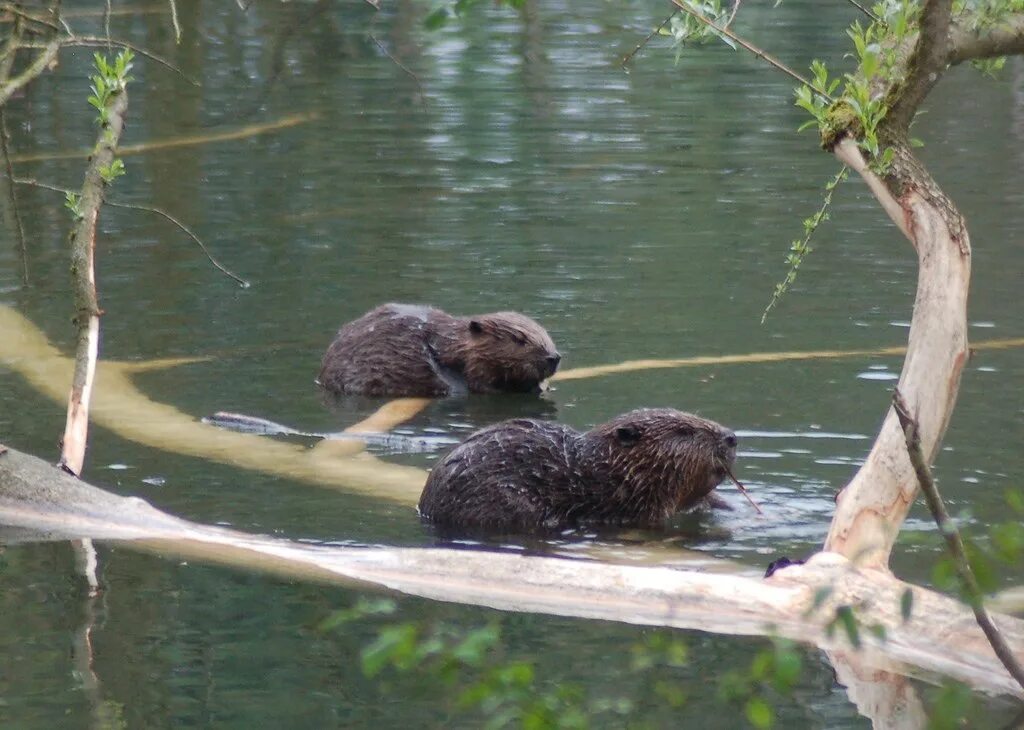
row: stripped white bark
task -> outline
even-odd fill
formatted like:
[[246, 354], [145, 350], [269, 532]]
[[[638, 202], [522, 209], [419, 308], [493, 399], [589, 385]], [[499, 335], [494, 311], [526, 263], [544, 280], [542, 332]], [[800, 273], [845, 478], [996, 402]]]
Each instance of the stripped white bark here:
[[[691, 629], [734, 635], [778, 635], [841, 652], [849, 647], [841, 630], [829, 638], [825, 629], [839, 604], [855, 606], [860, 622], [885, 626], [888, 637], [883, 643], [865, 632], [858, 662], [889, 671], [896, 665], [903, 674], [941, 673], [986, 691], [1024, 696], [1023, 691], [999, 664], [969, 611], [957, 601], [921, 588], [913, 588], [915, 609], [909, 621], [900, 617], [900, 596], [908, 586], [885, 571], [861, 569], [837, 554], [821, 553], [806, 565], [787, 568], [768, 580], [747, 576], [476, 551], [437, 549], [320, 547], [192, 523], [159, 511], [139, 499], [119, 497], [76, 480], [36, 458], [12, 450], [0, 456], [0, 524], [33, 530], [53, 539], [89, 535], [108, 540], [124, 540], [126, 546], [307, 579], [388, 589], [427, 598], [508, 610]], [[1024, 653], [1024, 621], [1000, 615], [999, 624], [1015, 651]], [[829, 599], [814, 609], [816, 591], [831, 587]]]
[[[955, 404], [961, 372], [968, 355], [966, 310], [970, 276], [970, 247], [967, 232], [955, 210], [939, 206], [945, 200], [939, 191], [909, 188], [898, 201], [864, 163], [861, 152], [851, 140], [844, 140], [835, 148], [836, 155], [864, 177], [886, 211], [901, 228], [905, 226], [919, 259], [918, 285], [911, 324], [907, 353], [898, 386], [921, 425], [921, 447], [930, 462], [938, 451]], [[869, 567], [885, 568], [897, 534], [918, 492], [917, 478], [908, 458], [903, 433], [891, 407], [867, 460], [840, 496], [825, 547]]]

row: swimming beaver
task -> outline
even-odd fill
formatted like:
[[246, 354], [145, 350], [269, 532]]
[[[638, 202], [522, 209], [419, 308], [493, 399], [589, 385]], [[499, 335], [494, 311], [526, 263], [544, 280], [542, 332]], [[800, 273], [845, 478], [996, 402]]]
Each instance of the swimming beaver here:
[[469, 317], [456, 317], [429, 306], [390, 303], [378, 307], [342, 327], [324, 356], [318, 382], [328, 391], [338, 394], [358, 394], [376, 396], [443, 396], [474, 392], [539, 392], [541, 382], [554, 373], [561, 358], [546, 330], [530, 318], [515, 312], [499, 312]]
[[440, 526], [516, 530], [547, 529], [592, 524], [631, 526], [656, 526], [681, 509], [696, 505], [724, 480], [735, 458], [737, 440], [734, 432], [714, 422], [671, 408], [633, 410], [583, 433], [556, 423], [525, 419], [506, 421], [476, 432], [437, 463], [429, 476], [419, 502], [420, 516]]

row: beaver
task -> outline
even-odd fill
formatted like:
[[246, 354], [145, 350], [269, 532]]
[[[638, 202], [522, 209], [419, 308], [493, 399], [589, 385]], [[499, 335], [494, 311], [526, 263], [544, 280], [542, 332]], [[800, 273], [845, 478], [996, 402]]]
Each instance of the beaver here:
[[419, 502], [420, 516], [440, 527], [477, 528], [502, 531], [545, 530], [592, 525], [647, 527], [659, 525], [676, 512], [702, 503], [730, 472], [738, 441], [734, 432], [718, 423], [670, 408], [633, 410], [583, 433], [557, 423], [527, 419], [510, 420], [477, 431], [438, 462], [429, 475]]
[[467, 393], [516, 392], [539, 392], [541, 383], [556, 372], [561, 357], [546, 330], [532, 319], [516, 312], [498, 312], [466, 317], [457, 317], [430, 306], [389, 303], [378, 307], [342, 327], [324, 355], [318, 383], [332, 394], [356, 394], [376, 396], [447, 396]]

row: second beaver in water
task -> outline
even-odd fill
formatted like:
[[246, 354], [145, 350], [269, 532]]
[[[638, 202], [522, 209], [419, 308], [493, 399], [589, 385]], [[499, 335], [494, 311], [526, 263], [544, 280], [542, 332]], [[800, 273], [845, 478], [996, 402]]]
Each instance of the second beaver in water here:
[[524, 419], [507, 421], [476, 432], [447, 455], [431, 471], [419, 502], [420, 516], [440, 526], [500, 530], [538, 530], [597, 524], [628, 526], [656, 526], [680, 510], [697, 505], [727, 476], [735, 459], [737, 440], [734, 432], [717, 423], [671, 408], [633, 410], [583, 433], [557, 423]]
[[500, 312], [468, 317], [457, 317], [428, 306], [390, 303], [380, 306], [342, 327], [324, 356], [318, 381], [327, 391], [337, 394], [358, 394], [374, 396], [443, 396], [474, 392], [539, 392], [542, 381], [554, 374], [561, 357], [546, 330], [534, 320], [515, 312]]

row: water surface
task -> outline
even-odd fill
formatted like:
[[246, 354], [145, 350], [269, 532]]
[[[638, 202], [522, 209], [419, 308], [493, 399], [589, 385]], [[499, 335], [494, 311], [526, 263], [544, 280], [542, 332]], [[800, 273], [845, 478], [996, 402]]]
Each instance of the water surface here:
[[[244, 291], [212, 269], [187, 239], [160, 219], [112, 207], [103, 209], [98, 278], [104, 310], [102, 357], [127, 360], [210, 354], [211, 361], [139, 376], [142, 391], [197, 417], [222, 409], [251, 413], [309, 430], [341, 429], [373, 411], [373, 401], [326, 409], [312, 384], [323, 349], [339, 324], [386, 300], [428, 302], [458, 314], [516, 308], [546, 324], [570, 368], [633, 359], [812, 349], [872, 349], [905, 343], [915, 284], [914, 255], [857, 180], [845, 184], [795, 287], [763, 326], [758, 323], [789, 246], [838, 165], [795, 129], [802, 121], [787, 79], [724, 47], [684, 53], [677, 66], [665, 42], [652, 43], [625, 74], [617, 62], [660, 18], [661, 9], [535, 0], [520, 14], [491, 7], [434, 35], [420, 29], [427, 7], [403, 0], [378, 12], [358, 4], [262, 3], [249, 8], [178, 2], [185, 36], [178, 47], [163, 12], [113, 18], [114, 34], [138, 39], [202, 81], [198, 89], [144, 60], [137, 64], [124, 145], [311, 115], [307, 123], [237, 141], [170, 148], [129, 157], [111, 197], [163, 207], [191, 225], [223, 262], [253, 282]], [[388, 685], [362, 678], [356, 657], [383, 621], [326, 636], [313, 628], [331, 611], [357, 600], [353, 591], [299, 584], [101, 547], [103, 594], [92, 635], [99, 700], [72, 658], [86, 603], [66, 545], [23, 545], [6, 550], [0, 719], [19, 728], [98, 725], [97, 708], [120, 712], [128, 727], [475, 726], [415, 677]], [[835, 494], [862, 462], [887, 405], [899, 357], [862, 357], [647, 371], [562, 382], [540, 399], [497, 397], [437, 401], [406, 426], [414, 433], [456, 434], [524, 412], [585, 428], [636, 406], [674, 406], [727, 423], [741, 434], [739, 473], [769, 516], [758, 520], [736, 492], [722, 487], [735, 511], [681, 519], [654, 537], [760, 567], [778, 555], [811, 553], [826, 534]], [[915, 130], [928, 144], [921, 153], [967, 216], [975, 251], [970, 334], [974, 340], [1021, 336], [1024, 209], [1024, 65], [1012, 62], [995, 82], [960, 68], [941, 84]], [[436, 540], [411, 508], [141, 447], [97, 427], [92, 430], [86, 475], [91, 481], [194, 520], [298, 539], [426, 546]], [[743, 711], [718, 705], [710, 677], [749, 661], [759, 643], [690, 634], [691, 665], [670, 675], [692, 698], [684, 710], [668, 709], [629, 680], [627, 648], [645, 633], [639, 628], [487, 611], [402, 599], [399, 619], [436, 618], [470, 626], [498, 618], [509, 656], [534, 658], [545, 682], [579, 684], [592, 696], [628, 694], [649, 723], [737, 727]], [[966, 368], [959, 404], [936, 471], [953, 509], [978, 528], [1005, 517], [1002, 493], [1020, 484], [1024, 355], [1013, 349], [979, 351]], [[0, 294], [70, 352], [65, 212], [52, 192], [23, 189], [31, 285], [25, 288], [10, 228], [0, 231]], [[60, 66], [8, 110], [14, 146], [20, 155], [85, 148], [94, 133], [85, 99], [88, 53], [67, 51]], [[849, 9], [791, 0], [778, 10], [744, 5], [737, 27], [800, 69], [817, 56], [841, 66]], [[64, 413], [18, 378], [0, 370], [0, 441], [47, 458], [53, 456]], [[784, 727], [866, 727], [816, 652], [807, 652], [808, 672], [795, 696], [779, 706]], [[895, 569], [909, 580], [928, 582], [939, 543], [922, 509], [915, 509], [904, 531], [924, 538], [897, 550]], [[80, 158], [20, 163], [21, 174], [72, 187], [81, 183]], [[385, 458], [428, 468], [436, 453]], [[96, 18], [71, 18], [78, 29], [99, 32]], [[375, 38], [416, 77], [383, 55]]]

